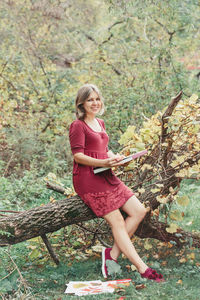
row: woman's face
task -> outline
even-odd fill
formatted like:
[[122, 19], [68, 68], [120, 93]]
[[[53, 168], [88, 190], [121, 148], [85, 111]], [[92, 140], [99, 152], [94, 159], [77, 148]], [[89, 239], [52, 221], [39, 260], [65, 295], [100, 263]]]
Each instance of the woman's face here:
[[90, 95], [86, 101], [84, 102], [83, 106], [85, 110], [86, 114], [86, 116], [90, 115], [91, 116], [95, 116], [100, 111], [102, 107], [102, 103], [100, 98], [98, 94], [96, 92], [92, 91]]

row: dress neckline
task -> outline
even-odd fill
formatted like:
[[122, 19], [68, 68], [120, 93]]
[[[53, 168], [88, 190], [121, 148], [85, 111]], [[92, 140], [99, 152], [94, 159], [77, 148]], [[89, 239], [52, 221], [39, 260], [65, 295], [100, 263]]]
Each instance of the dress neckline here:
[[99, 121], [97, 117], [96, 119], [98, 122], [101, 128], [101, 131], [96, 131], [91, 128], [83, 119], [83, 121], [89, 129], [96, 133], [102, 133], [104, 131], [102, 125]]

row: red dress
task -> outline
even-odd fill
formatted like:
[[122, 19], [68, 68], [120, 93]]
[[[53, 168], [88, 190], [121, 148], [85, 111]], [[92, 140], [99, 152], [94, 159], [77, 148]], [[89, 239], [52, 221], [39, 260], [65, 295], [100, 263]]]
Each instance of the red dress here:
[[[122, 182], [115, 175], [111, 169], [94, 175], [93, 167], [79, 164], [74, 161], [73, 170], [73, 184], [76, 192], [81, 198], [93, 211], [96, 215], [100, 217], [105, 215], [112, 211], [117, 209], [124, 205], [127, 200], [133, 195], [133, 192]], [[102, 128], [102, 132], [97, 132], [91, 129], [84, 121], [76, 120], [71, 124], [69, 134], [71, 149], [73, 154], [80, 152], [91, 157], [99, 159], [104, 159], [108, 158], [107, 152], [108, 150], [108, 144], [109, 138], [106, 132], [103, 120], [97, 119]]]

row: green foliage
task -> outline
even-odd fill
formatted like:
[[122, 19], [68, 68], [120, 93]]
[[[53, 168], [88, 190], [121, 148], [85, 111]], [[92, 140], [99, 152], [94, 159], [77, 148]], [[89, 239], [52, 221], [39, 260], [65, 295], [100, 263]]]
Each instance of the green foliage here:
[[[21, 211], [30, 208], [38, 206], [42, 204], [45, 204], [49, 202], [51, 197], [57, 199], [55, 200], [63, 199], [65, 196], [57, 194], [51, 190], [47, 189], [45, 184], [44, 177], [39, 177], [37, 172], [29, 171], [25, 171], [23, 178], [17, 178], [13, 176], [8, 178], [0, 177], [1, 192], [0, 193], [0, 209], [9, 209], [17, 211]], [[65, 178], [61, 179], [66, 188], [71, 187], [72, 183], [71, 182], [71, 178]]]
[[69, 144], [67, 140], [69, 125], [74, 118], [74, 98], [78, 88], [86, 82], [92, 82], [98, 85], [105, 96], [107, 110], [105, 114], [108, 132], [111, 136], [111, 147], [117, 151], [119, 135], [124, 132], [128, 125], [140, 125], [144, 116], [149, 117], [159, 109], [163, 108], [172, 96], [182, 89], [184, 93], [190, 95], [198, 86], [198, 81], [195, 75], [195, 55], [199, 46], [198, 15], [198, 1], [185, 2], [181, 1], [156, 2], [146, 1], [93, 1], [89, 0], [85, 2], [79, 0], [68, 5], [62, 1], [54, 3], [48, 0], [42, 1], [26, 2], [18, 0], [12, 3], [3, 1], [0, 5], [1, 22], [0, 85], [1, 100], [0, 105], [0, 156], [1, 160], [6, 162], [3, 173], [7, 176], [14, 172], [22, 176], [25, 169], [30, 169], [34, 167], [41, 171], [41, 165], [44, 172], [57, 170], [60, 176], [69, 171], [71, 164]]

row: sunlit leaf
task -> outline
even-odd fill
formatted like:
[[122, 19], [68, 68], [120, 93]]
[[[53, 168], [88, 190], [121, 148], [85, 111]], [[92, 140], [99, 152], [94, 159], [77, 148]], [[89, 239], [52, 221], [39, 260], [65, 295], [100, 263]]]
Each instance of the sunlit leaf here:
[[176, 197], [178, 198], [176, 200], [179, 205], [184, 206], [188, 206], [190, 202], [189, 198], [187, 198], [189, 197], [185, 195], [183, 196]]
[[172, 223], [171, 223], [169, 227], [166, 228], [166, 231], [170, 233], [174, 233], [177, 232], [178, 228], [179, 228], [176, 224]]
[[152, 248], [152, 244], [150, 243], [149, 243], [148, 239], [146, 239], [144, 244], [144, 248], [147, 250], [151, 249]]
[[183, 219], [182, 213], [180, 211], [176, 210], [175, 210], [171, 212], [170, 215], [170, 219], [177, 221], [182, 221]]

